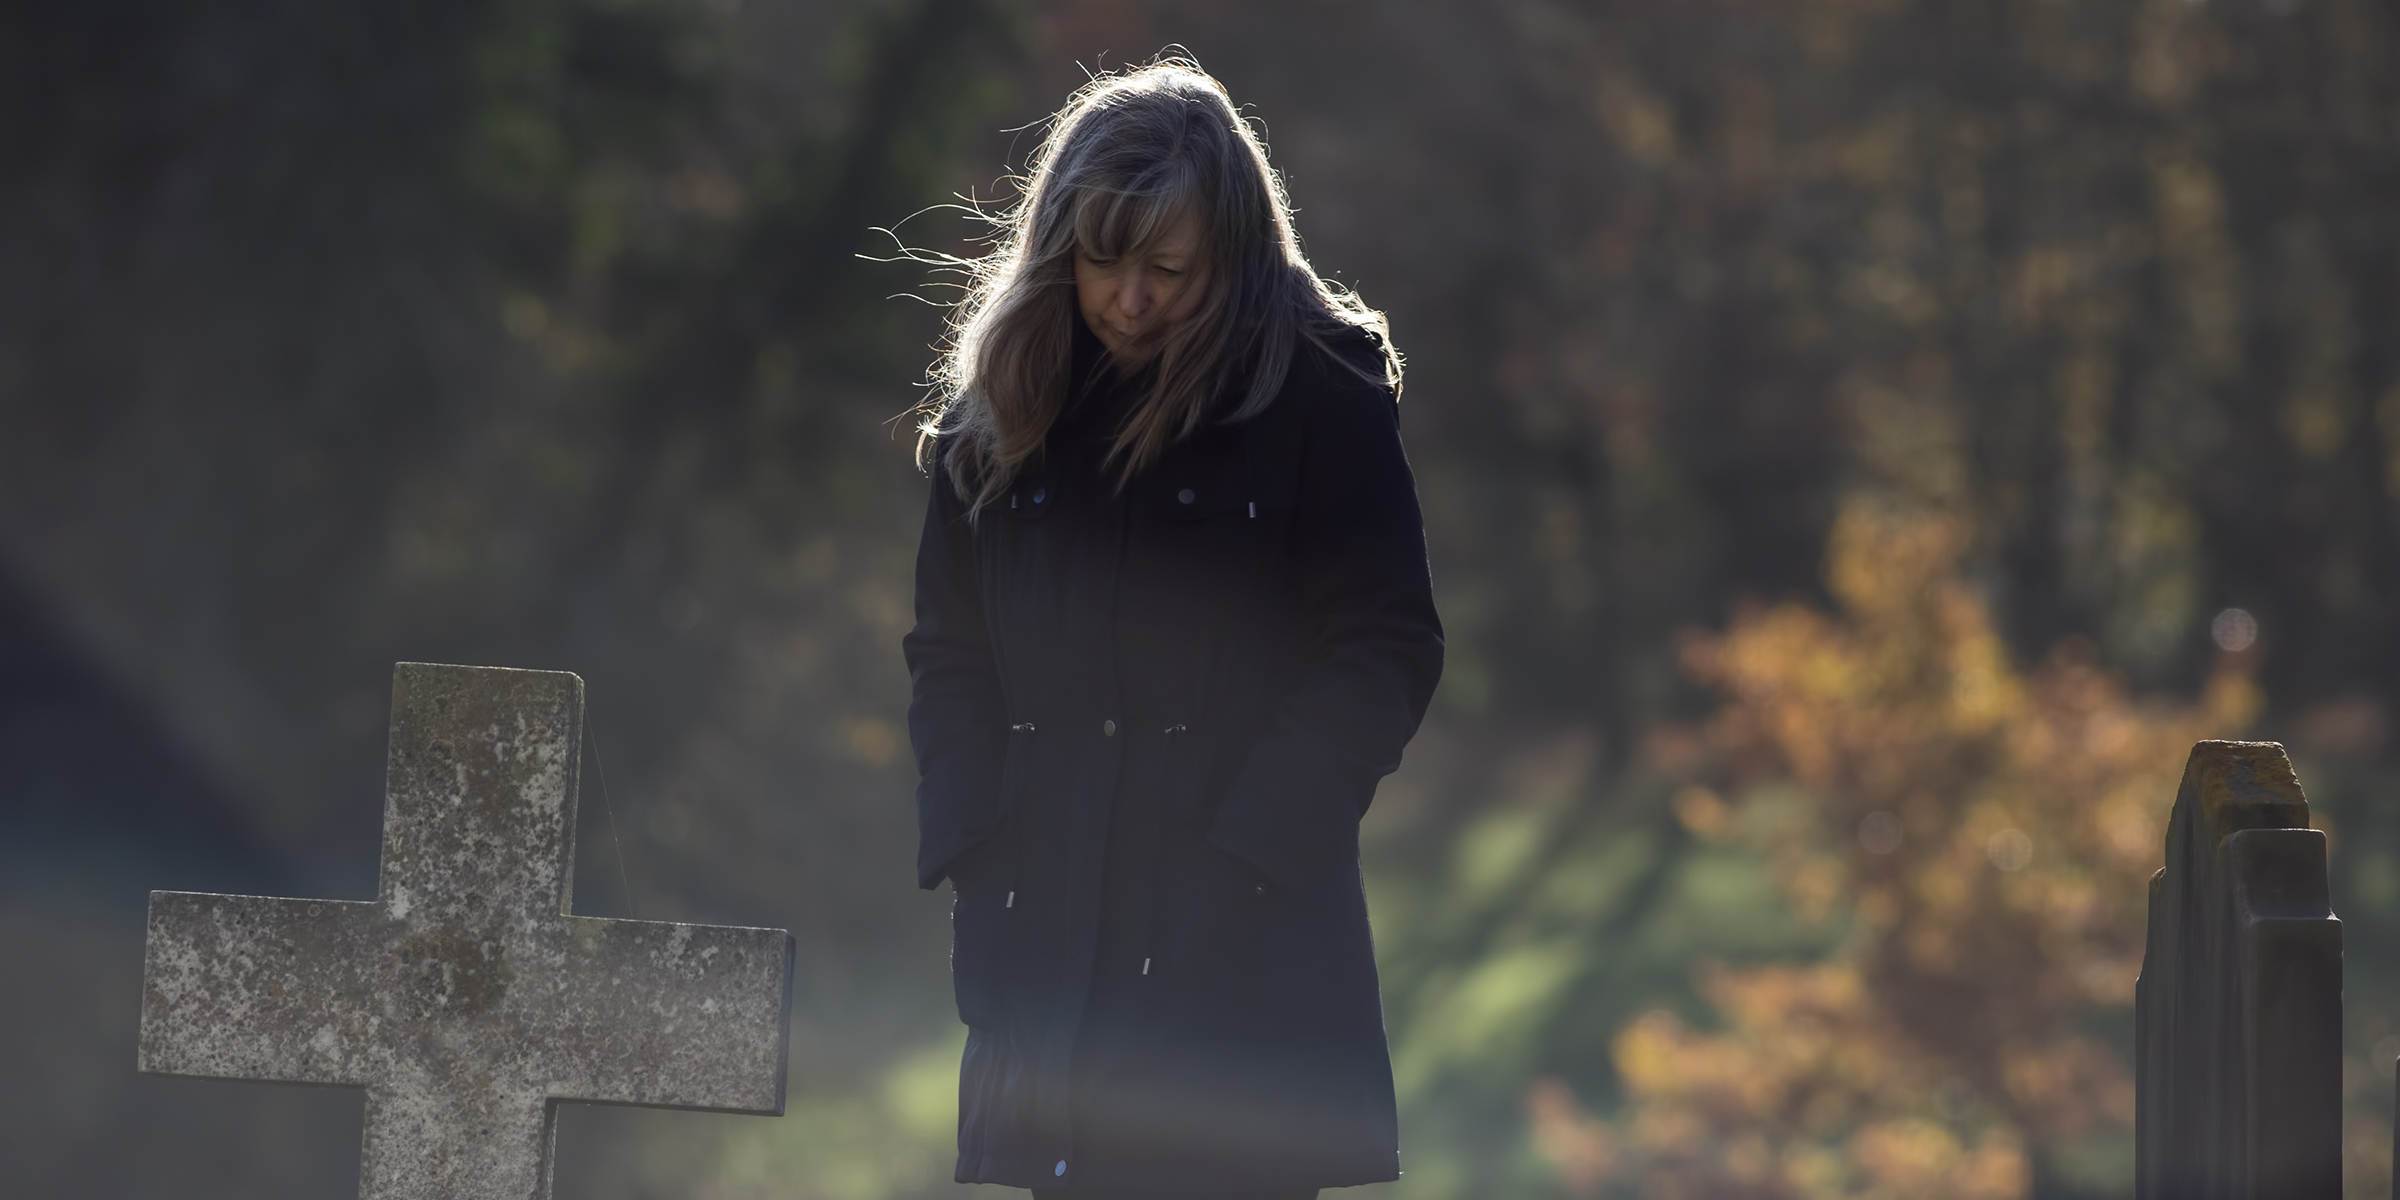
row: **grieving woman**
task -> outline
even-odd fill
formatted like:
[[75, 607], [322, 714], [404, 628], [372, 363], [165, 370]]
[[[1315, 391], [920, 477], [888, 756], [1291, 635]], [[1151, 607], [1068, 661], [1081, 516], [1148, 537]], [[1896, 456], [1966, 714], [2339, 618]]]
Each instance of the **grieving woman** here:
[[1093, 81], [1059, 115], [956, 316], [919, 454], [933, 481], [917, 569], [910, 728], [919, 767], [919, 885], [953, 884], [955, 1003], [969, 1031], [961, 1072], [958, 1178], [1068, 1196], [1291, 1197], [1397, 1177], [1394, 1098], [1356, 849], [1360, 818], [1418, 726], [1443, 662], [1418, 506], [1396, 419], [1398, 364], [1379, 315], [1322, 280], [1304, 259], [1266, 150], [1214, 79], [1173, 60]]

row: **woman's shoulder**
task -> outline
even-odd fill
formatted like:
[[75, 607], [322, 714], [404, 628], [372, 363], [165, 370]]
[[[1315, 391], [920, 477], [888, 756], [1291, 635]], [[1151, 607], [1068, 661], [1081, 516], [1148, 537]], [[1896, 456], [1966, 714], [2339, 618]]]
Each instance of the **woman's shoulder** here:
[[972, 505], [975, 478], [978, 473], [971, 433], [956, 426], [922, 430], [917, 467], [929, 477], [937, 506], [962, 513]]
[[[1355, 377], [1363, 374], [1373, 381], [1387, 381], [1390, 357], [1384, 333], [1377, 328], [1335, 320], [1302, 330], [1299, 348], [1303, 354], [1315, 358], [1319, 366], [1345, 372]], [[1390, 391], [1388, 381], [1382, 385]]]
[[1278, 403], [1299, 411], [1289, 414], [1311, 423], [1391, 422], [1397, 401], [1396, 372], [1381, 332], [1345, 322], [1302, 332], [1295, 347], [1291, 368]]

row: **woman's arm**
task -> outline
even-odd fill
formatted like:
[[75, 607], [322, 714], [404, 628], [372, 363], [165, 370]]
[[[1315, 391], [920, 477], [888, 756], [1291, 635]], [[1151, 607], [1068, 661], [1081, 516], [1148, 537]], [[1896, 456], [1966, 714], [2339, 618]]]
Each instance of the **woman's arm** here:
[[966, 850], [987, 836], [998, 822], [998, 795], [1007, 741], [1005, 705], [981, 597], [979, 562], [972, 529], [937, 454], [916, 569], [915, 625], [902, 644], [913, 682], [908, 726], [920, 773], [917, 802], [920, 838], [917, 865], [920, 888], [935, 888]]
[[1403, 747], [1418, 727], [1441, 671], [1444, 642], [1430, 587], [1421, 515], [1390, 392], [1320, 362], [1326, 385], [1307, 415], [1290, 544], [1301, 604], [1314, 628], [1309, 662], [1281, 702], [1216, 816], [1209, 841], [1253, 865], [1279, 888], [1302, 888], [1355, 861], [1357, 828], [1380, 778], [1398, 768]]

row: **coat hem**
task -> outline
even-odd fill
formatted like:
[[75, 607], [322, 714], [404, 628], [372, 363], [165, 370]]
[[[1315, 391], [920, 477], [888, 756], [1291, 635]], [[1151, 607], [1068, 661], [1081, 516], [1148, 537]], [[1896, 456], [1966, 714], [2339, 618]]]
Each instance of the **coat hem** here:
[[1070, 1180], [1053, 1174], [1053, 1164], [1037, 1164], [990, 1155], [961, 1155], [956, 1162], [954, 1181], [961, 1184], [979, 1184], [1025, 1188], [1053, 1188], [1064, 1191], [1089, 1190], [1154, 1192], [1167, 1197], [1179, 1192], [1267, 1191], [1341, 1188], [1393, 1182], [1402, 1176], [1397, 1166], [1361, 1167], [1266, 1177], [1251, 1176], [1179, 1180], [1168, 1185], [1144, 1178], [1082, 1177]]

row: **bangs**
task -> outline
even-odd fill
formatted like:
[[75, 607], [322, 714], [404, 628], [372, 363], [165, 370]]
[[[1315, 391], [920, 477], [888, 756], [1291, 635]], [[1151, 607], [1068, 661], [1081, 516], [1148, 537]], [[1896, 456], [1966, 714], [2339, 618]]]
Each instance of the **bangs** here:
[[1094, 259], [1118, 259], [1146, 251], [1171, 233], [1185, 218], [1204, 216], [1197, 179], [1183, 164], [1169, 160], [1122, 187], [1086, 186], [1076, 188], [1069, 202], [1069, 225], [1075, 249]]

